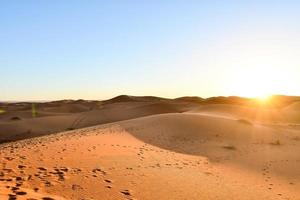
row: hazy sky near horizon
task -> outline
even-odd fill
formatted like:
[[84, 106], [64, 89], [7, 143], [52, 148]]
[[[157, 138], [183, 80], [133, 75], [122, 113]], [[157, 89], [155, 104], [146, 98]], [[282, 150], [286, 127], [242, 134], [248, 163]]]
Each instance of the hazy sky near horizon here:
[[48, 100], [69, 98], [104, 99], [120, 94], [141, 95], [152, 95], [168, 97], [195, 95], [204, 97], [224, 95], [257, 96], [272, 94], [300, 95], [300, 11], [300, 1], [253, 1], [212, 1], [154, 0], [150, 1], [126, 0], [99, 1], [53, 0], [37, 1], [25, 0], [10, 1], [2, 0], [0, 4], [0, 100]]

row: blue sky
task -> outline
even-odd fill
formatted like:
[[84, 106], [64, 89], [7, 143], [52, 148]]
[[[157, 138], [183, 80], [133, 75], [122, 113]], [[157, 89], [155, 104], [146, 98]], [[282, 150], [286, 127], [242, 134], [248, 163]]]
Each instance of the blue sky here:
[[207, 96], [228, 95], [255, 96], [277, 93], [295, 95], [300, 95], [297, 85], [300, 85], [300, 22], [300, 4], [296, 1], [165, 1], [139, 1], [135, 0], [103, 1], [68, 1], [64, 0], [40, 1], [14, 1], [2, 0], [0, 4], [0, 67], [1, 71], [0, 88], [0, 100], [48, 100], [69, 98], [104, 99], [120, 94], [141, 95], [153, 95], [169, 97], [175, 97], [187, 95]]

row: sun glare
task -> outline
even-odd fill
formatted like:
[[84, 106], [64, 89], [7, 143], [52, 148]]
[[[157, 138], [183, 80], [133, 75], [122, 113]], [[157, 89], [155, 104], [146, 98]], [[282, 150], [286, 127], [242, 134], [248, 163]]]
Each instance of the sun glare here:
[[260, 103], [262, 104], [266, 104], [271, 100], [271, 96], [270, 95], [266, 95], [264, 96], [256, 97], [255, 99]]
[[[266, 102], [270, 100], [270, 96], [274, 93], [276, 93], [277, 86], [276, 77], [278, 77], [278, 74], [271, 70], [267, 68], [259, 67], [255, 68], [253, 68], [243, 69], [243, 71], [239, 70], [236, 70], [231, 76], [228, 89], [232, 94], [233, 95], [248, 97], [257, 99], [260, 102]], [[272, 73], [269, 72], [274, 72]]]

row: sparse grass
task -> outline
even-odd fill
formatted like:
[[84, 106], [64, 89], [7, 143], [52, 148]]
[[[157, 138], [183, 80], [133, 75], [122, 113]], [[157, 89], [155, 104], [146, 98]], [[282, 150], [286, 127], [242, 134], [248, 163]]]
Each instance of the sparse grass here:
[[222, 148], [230, 150], [236, 150], [236, 147], [232, 145], [224, 145], [226, 146], [222, 146]]
[[279, 141], [281, 140], [277, 140], [270, 143], [272, 145], [279, 146], [283, 144]]
[[238, 123], [242, 123], [248, 125], [252, 125], [254, 124], [250, 121], [246, 119], [240, 119], [236, 121], [240, 122]]

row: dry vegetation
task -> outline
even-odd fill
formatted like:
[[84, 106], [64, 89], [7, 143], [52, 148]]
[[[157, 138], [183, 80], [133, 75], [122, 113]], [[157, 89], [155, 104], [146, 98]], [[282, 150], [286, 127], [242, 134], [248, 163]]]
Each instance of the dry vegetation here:
[[236, 150], [236, 147], [232, 145], [224, 145], [226, 146], [222, 146], [222, 148], [230, 150]]

